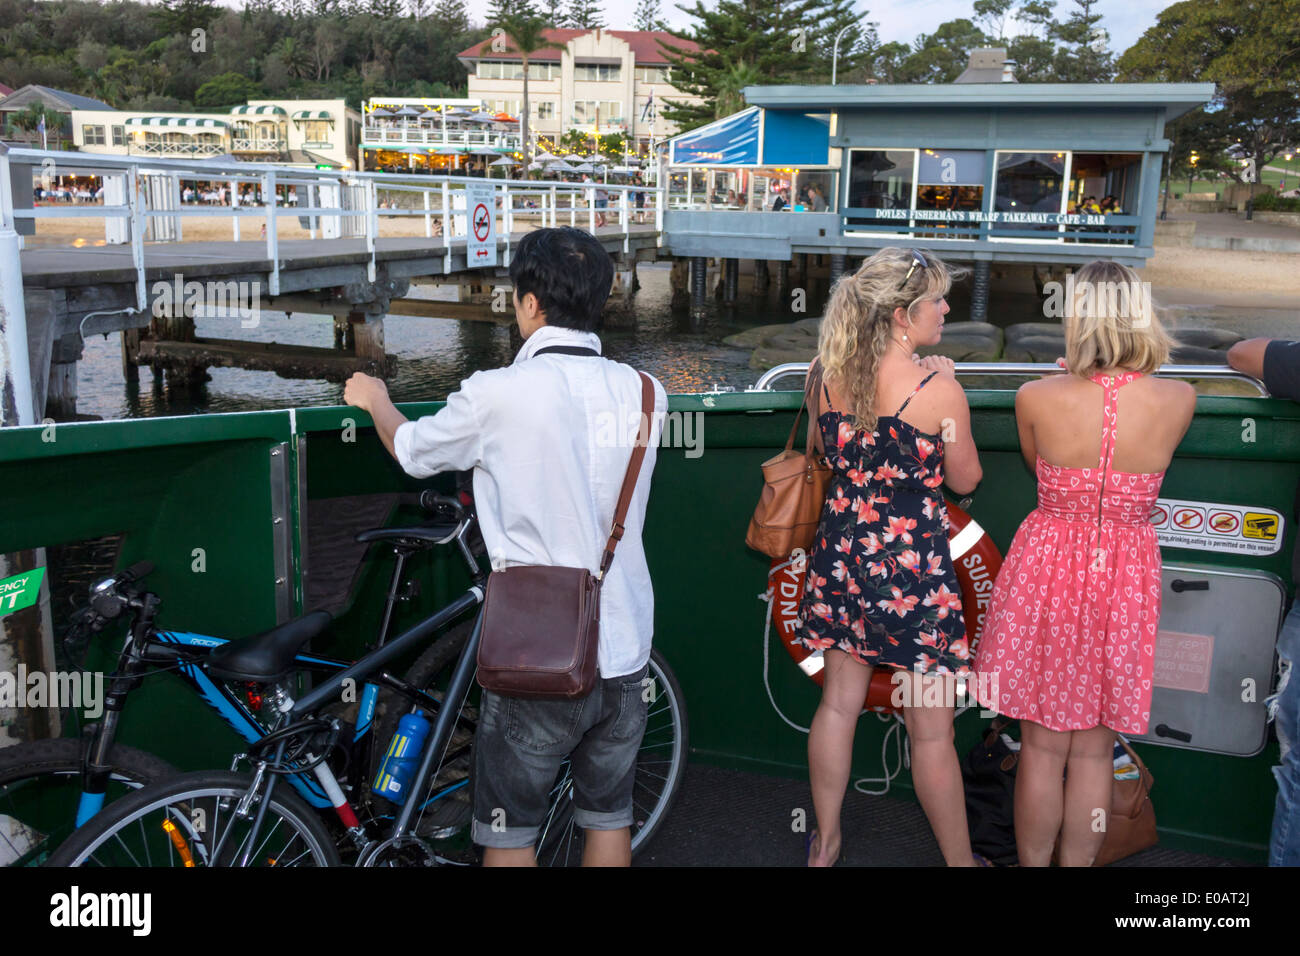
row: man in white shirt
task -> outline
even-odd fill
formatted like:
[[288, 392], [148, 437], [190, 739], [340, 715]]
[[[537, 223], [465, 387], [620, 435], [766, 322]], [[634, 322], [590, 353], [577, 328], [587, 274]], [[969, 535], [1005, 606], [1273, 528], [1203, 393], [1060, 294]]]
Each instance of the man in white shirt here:
[[[408, 474], [421, 479], [443, 471], [474, 469], [473, 489], [480, 530], [494, 568], [533, 564], [598, 569], [641, 417], [641, 381], [635, 369], [600, 357], [599, 320], [614, 277], [611, 258], [588, 232], [564, 227], [532, 231], [518, 244], [510, 265], [516, 320], [525, 343], [509, 367], [474, 372], [437, 414], [409, 422], [392, 404], [383, 381], [358, 372], [347, 383], [343, 400], [369, 413], [384, 444]], [[574, 773], [574, 821], [586, 831], [583, 865], [628, 865], [635, 763], [645, 725], [646, 697], [644, 690], [653, 629], [653, 594], [641, 537], [650, 483], [667, 403], [663, 387], [655, 381], [655, 418], [615, 559], [602, 585], [597, 688], [578, 701], [508, 699], [484, 690], [474, 749], [472, 836], [485, 847], [484, 865], [535, 865], [534, 848], [561, 762], [569, 756]]]

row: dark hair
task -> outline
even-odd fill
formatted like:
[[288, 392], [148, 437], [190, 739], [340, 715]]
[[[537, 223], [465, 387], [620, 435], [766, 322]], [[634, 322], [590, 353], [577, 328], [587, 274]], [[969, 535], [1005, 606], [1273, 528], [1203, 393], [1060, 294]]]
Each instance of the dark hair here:
[[611, 290], [613, 278], [613, 264], [609, 255], [590, 233], [570, 226], [539, 229], [525, 234], [513, 252], [509, 269], [511, 280], [520, 299], [529, 293], [536, 295], [547, 324], [585, 331], [597, 331], [601, 326], [602, 310]]

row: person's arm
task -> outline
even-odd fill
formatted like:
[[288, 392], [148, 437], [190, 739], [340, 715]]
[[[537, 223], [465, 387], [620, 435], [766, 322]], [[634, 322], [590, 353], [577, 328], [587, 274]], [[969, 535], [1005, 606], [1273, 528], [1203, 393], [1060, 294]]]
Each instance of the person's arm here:
[[1036, 475], [1037, 452], [1032, 423], [1032, 407], [1034, 403], [1026, 388], [1031, 383], [1027, 383], [1017, 390], [1015, 402], [1015, 415], [1021, 452], [1030, 473]]
[[462, 383], [461, 389], [448, 395], [445, 407], [433, 415], [410, 421], [393, 405], [382, 380], [357, 372], [349, 379], [345, 389], [344, 402], [358, 407], [370, 414], [381, 441], [407, 474], [419, 479], [450, 470], [467, 471], [481, 462], [482, 430], [473, 402], [467, 393], [473, 390], [473, 381], [481, 372]]
[[1255, 338], [1238, 341], [1228, 350], [1227, 357], [1228, 364], [1235, 369], [1262, 381], [1264, 357], [1266, 349], [1271, 340], [1267, 338]]
[[[953, 374], [951, 360], [943, 359], [947, 367], [942, 369], [931, 387], [937, 386], [942, 390], [941, 405], [944, 415], [941, 427], [941, 436], [944, 442], [944, 483], [957, 495], [967, 495], [976, 489], [983, 476], [976, 445], [973, 438], [969, 407], [964, 390]], [[942, 357], [932, 356], [919, 362], [923, 367], [934, 368], [929, 362]]]

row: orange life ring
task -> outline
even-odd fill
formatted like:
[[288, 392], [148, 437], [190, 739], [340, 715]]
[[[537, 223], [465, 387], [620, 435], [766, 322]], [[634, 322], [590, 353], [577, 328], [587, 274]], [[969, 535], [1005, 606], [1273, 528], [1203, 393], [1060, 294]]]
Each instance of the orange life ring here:
[[[994, 582], [1003, 558], [988, 533], [965, 511], [948, 502], [950, 551], [961, 592], [966, 631], [972, 655], [976, 652], [980, 633], [984, 624]], [[823, 654], [792, 643], [804, 586], [806, 560], [775, 559], [770, 566], [768, 582], [772, 595], [772, 619], [783, 645], [803, 672], [819, 685], [823, 682]], [[864, 707], [881, 712], [895, 711], [890, 701], [895, 686], [891, 679], [894, 668], [874, 668]]]

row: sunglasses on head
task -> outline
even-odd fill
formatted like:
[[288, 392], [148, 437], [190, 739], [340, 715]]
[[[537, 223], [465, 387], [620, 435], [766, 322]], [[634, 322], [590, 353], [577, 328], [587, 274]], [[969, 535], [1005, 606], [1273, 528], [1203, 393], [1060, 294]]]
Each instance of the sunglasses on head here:
[[900, 292], [907, 284], [910, 280], [911, 276], [916, 269], [918, 265], [923, 269], [928, 269], [928, 262], [917, 250], [909, 250], [912, 257], [912, 262], [904, 279], [897, 288]]

